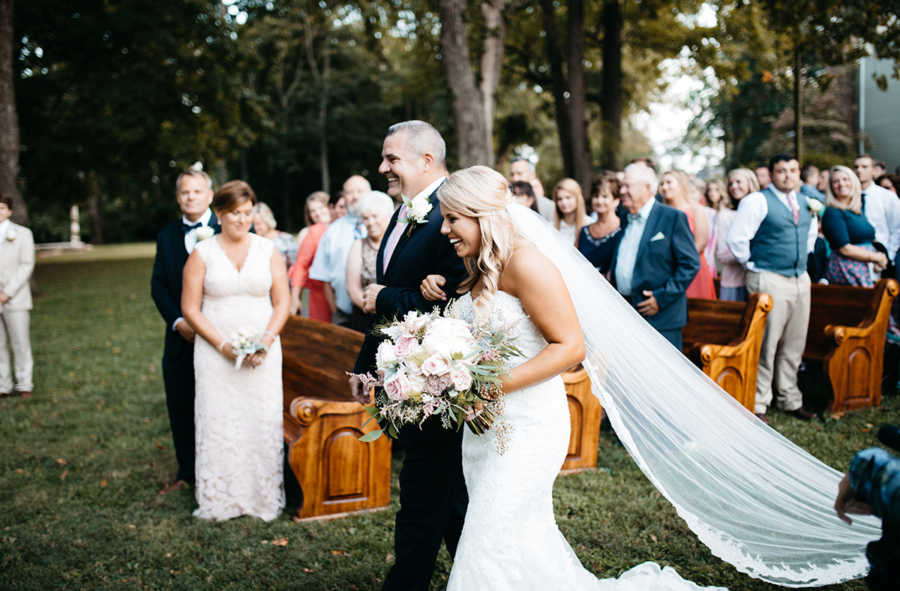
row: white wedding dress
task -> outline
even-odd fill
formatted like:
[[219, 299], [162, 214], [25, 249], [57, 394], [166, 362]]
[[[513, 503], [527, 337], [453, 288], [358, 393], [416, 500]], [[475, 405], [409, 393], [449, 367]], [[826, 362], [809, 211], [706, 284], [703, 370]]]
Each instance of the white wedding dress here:
[[[282, 359], [280, 341], [276, 339], [260, 367], [234, 369], [235, 365], [199, 336], [195, 341], [194, 359], [196, 382], [195, 415], [196, 443], [196, 498], [199, 505], [193, 515], [208, 520], [225, 520], [242, 515], [251, 515], [267, 520], [275, 519], [284, 507], [282, 421]], [[227, 340], [238, 331], [250, 329], [262, 335], [272, 314], [270, 262], [274, 246], [272, 241], [252, 234], [248, 254], [240, 270], [235, 267], [215, 238], [199, 242], [196, 247], [206, 266], [203, 288], [202, 313]]]
[[[557, 376], [505, 396], [503, 413], [491, 431], [479, 436], [466, 429], [463, 438], [463, 467], [469, 499], [465, 523], [456, 553], [448, 585], [450, 591], [481, 589], [493, 591], [597, 590], [610, 591], [684, 591], [702, 589], [695, 584], [681, 578], [671, 567], [661, 568], [655, 563], [644, 563], [628, 571], [617, 579], [599, 579], [584, 568], [556, 525], [552, 497], [553, 484], [567, 453], [571, 426], [563, 381]], [[516, 344], [524, 355], [515, 365], [535, 356], [548, 344], [526, 315], [519, 300], [506, 292], [500, 291], [493, 295], [485, 293], [474, 301], [467, 293], [457, 304], [458, 314], [465, 320], [494, 328], [515, 327]]]

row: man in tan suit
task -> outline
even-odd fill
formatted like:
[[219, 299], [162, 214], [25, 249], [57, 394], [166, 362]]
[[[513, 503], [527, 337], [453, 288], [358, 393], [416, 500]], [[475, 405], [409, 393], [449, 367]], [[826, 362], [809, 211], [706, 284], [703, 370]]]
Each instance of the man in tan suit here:
[[[32, 234], [28, 228], [15, 224], [9, 219], [12, 213], [12, 198], [0, 193], [0, 396], [11, 396], [14, 391], [13, 373], [15, 378], [15, 392], [25, 398], [30, 397], [33, 387], [32, 379], [33, 363], [29, 331], [30, 313], [32, 302], [29, 282], [34, 266], [34, 244]], [[12, 350], [12, 365], [10, 358], [10, 345]]]

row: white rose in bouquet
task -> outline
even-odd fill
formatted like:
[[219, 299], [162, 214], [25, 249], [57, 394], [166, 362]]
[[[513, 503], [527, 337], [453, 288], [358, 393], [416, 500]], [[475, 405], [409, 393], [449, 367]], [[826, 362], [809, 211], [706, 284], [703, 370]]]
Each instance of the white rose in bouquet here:
[[448, 359], [467, 357], [476, 351], [477, 344], [468, 326], [464, 321], [452, 318], [439, 317], [431, 322], [426, 331], [422, 343], [423, 349], [430, 355], [438, 354]]
[[394, 345], [388, 341], [383, 341], [379, 346], [376, 353], [376, 363], [379, 368], [385, 368], [392, 366], [398, 362], [398, 359]]

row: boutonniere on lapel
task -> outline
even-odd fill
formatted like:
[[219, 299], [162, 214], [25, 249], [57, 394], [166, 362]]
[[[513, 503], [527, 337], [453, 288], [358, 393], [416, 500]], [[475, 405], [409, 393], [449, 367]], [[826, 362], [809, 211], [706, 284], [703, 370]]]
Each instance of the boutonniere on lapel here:
[[16, 234], [15, 229], [11, 228], [7, 231], [5, 239], [10, 242], [15, 240], [16, 238]]
[[412, 232], [417, 226], [426, 222], [428, 215], [433, 208], [428, 195], [421, 194], [410, 200], [404, 197], [403, 201], [406, 208], [406, 213], [405, 217], [402, 221], [408, 225], [407, 236], [410, 236]]
[[202, 226], [196, 229], [196, 238], [198, 243], [202, 241], [212, 237], [215, 233], [214, 228], [207, 226]]
[[820, 215], [824, 210], [825, 206], [822, 202], [817, 199], [808, 196], [806, 200], [808, 208], [813, 215], [816, 216]]

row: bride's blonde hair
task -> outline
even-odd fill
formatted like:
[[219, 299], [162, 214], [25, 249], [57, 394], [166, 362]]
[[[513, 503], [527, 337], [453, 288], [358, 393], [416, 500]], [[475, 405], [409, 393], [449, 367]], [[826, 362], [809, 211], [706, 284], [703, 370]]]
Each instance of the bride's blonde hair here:
[[513, 252], [516, 239], [516, 232], [506, 207], [512, 200], [507, 181], [501, 174], [486, 166], [476, 165], [453, 173], [438, 191], [438, 199], [447, 209], [464, 216], [476, 218], [479, 224], [481, 236], [481, 247], [477, 257], [464, 257], [464, 263], [469, 275], [459, 285], [459, 292], [469, 291], [481, 278], [487, 291], [492, 294], [498, 290], [501, 273]]

